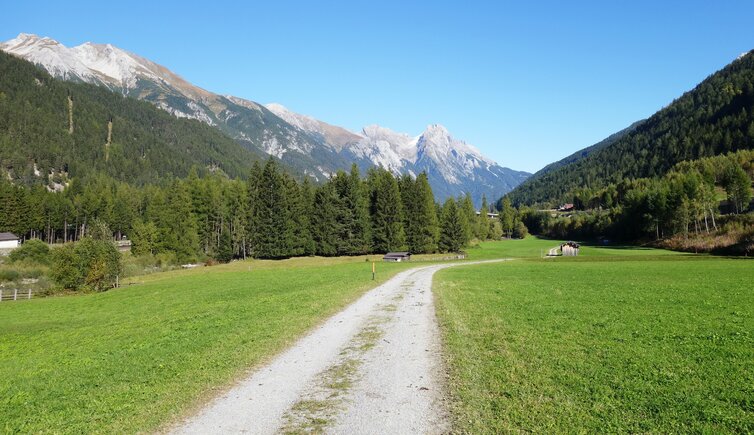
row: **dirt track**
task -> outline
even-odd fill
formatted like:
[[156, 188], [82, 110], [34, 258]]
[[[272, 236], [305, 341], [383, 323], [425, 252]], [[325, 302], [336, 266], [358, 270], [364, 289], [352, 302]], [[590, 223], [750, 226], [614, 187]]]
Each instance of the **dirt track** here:
[[440, 337], [435, 315], [431, 285], [433, 273], [443, 268], [477, 263], [467, 262], [414, 268], [400, 273], [387, 282], [372, 290], [303, 338], [268, 364], [210, 403], [196, 415], [173, 428], [172, 432], [184, 434], [233, 433], [266, 434], [315, 430], [330, 433], [440, 433], [448, 431], [448, 421], [443, 403]]

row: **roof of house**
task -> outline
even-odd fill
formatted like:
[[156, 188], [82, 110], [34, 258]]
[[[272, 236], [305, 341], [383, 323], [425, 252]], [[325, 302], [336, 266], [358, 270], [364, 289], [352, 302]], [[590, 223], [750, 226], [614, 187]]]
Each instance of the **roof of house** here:
[[409, 252], [387, 252], [389, 253], [385, 254], [385, 257], [400, 257], [411, 256], [411, 253]]
[[1, 232], [0, 235], [0, 241], [6, 241], [17, 240], [20, 238], [19, 237], [12, 233], [8, 232]]

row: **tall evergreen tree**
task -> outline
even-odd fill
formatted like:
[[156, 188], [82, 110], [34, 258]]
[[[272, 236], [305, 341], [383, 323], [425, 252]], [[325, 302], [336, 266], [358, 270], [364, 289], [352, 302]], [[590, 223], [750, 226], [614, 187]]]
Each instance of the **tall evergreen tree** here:
[[327, 256], [332, 256], [337, 255], [340, 244], [340, 236], [342, 232], [338, 218], [342, 207], [341, 200], [334, 187], [333, 183], [328, 182], [318, 188], [314, 196], [314, 206], [312, 216], [312, 231], [313, 239], [316, 244], [316, 251], [318, 255]]
[[512, 233], [514, 225], [515, 211], [512, 206], [510, 200], [507, 196], [502, 199], [502, 207], [499, 216], [500, 222], [505, 236], [510, 237]]
[[482, 200], [482, 204], [480, 210], [479, 215], [476, 220], [476, 224], [477, 226], [476, 231], [477, 237], [481, 240], [486, 240], [490, 238], [490, 231], [489, 218], [487, 215], [490, 211], [486, 196], [483, 194]]
[[369, 249], [369, 214], [365, 195], [358, 167], [354, 164], [349, 175], [341, 171], [331, 180], [339, 199], [337, 214], [340, 232], [340, 239], [338, 253], [348, 255], [365, 254]]
[[406, 231], [409, 250], [414, 253], [428, 253], [435, 252], [438, 247], [439, 229], [438, 218], [435, 205], [434, 198], [426, 173], [422, 172], [412, 184], [410, 192], [412, 200], [408, 203], [408, 207], [405, 213], [408, 217]]
[[159, 252], [175, 252], [178, 262], [188, 262], [195, 261], [199, 250], [199, 239], [197, 231], [197, 223], [191, 208], [191, 195], [183, 182], [175, 181], [169, 189], [167, 194], [158, 206], [156, 225], [160, 236], [159, 245]]
[[290, 255], [297, 256], [304, 255], [311, 252], [311, 246], [313, 242], [311, 234], [309, 221], [310, 217], [308, 214], [309, 209], [306, 205], [299, 186], [297, 182], [290, 176], [285, 176], [285, 193], [288, 205], [288, 209], [287, 213], [290, 227], [289, 234], [291, 250]]
[[465, 235], [465, 243], [463, 244], [470, 242], [473, 238], [478, 237], [475, 231], [477, 227], [476, 222], [476, 212], [471, 195], [467, 192], [462, 199], [459, 200], [458, 205], [459, 209], [461, 212]]
[[254, 209], [256, 224], [253, 230], [254, 255], [258, 258], [284, 258], [291, 255], [292, 235], [292, 226], [289, 216], [289, 208], [286, 197], [284, 177], [280, 173], [276, 162], [271, 157], [265, 165], [258, 183], [256, 203]]
[[372, 231], [373, 247], [376, 252], [385, 253], [403, 248], [405, 244], [405, 237], [402, 214], [402, 204], [398, 184], [393, 175], [383, 168], [370, 171], [368, 179], [370, 186], [370, 212], [372, 224]]
[[459, 209], [455, 200], [452, 197], [447, 199], [442, 208], [442, 214], [440, 228], [439, 247], [442, 252], [458, 252], [465, 245], [467, 236], [467, 230], [464, 226], [465, 217], [463, 215], [463, 211]]

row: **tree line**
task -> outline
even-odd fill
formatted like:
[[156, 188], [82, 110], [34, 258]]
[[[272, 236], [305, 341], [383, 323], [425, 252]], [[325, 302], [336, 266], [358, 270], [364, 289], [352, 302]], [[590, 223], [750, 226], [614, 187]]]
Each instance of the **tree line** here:
[[167, 180], [159, 185], [134, 186], [102, 174], [89, 177], [83, 182], [75, 179], [61, 192], [53, 192], [39, 185], [26, 186], [0, 180], [0, 231], [10, 231], [27, 239], [38, 238], [50, 244], [80, 240], [92, 231], [92, 222], [105, 224], [114, 239], [129, 237], [134, 255], [151, 255], [163, 262], [178, 264], [211, 258], [220, 261], [228, 261], [234, 258], [281, 258], [310, 255], [332, 256], [365, 254], [404, 250], [414, 253], [456, 252], [475, 238], [482, 240], [501, 237], [504, 231], [502, 221], [486, 217], [490, 207], [485, 200], [480, 214], [474, 207], [470, 196], [449, 199], [442, 204], [436, 204], [426, 174], [397, 176], [381, 168], [371, 168], [363, 178], [355, 164], [349, 172], [339, 171], [323, 184], [317, 186], [305, 178], [301, 183], [282, 170], [273, 158], [264, 164], [254, 163], [245, 181], [209, 173], [201, 175], [195, 168], [185, 178]]
[[752, 191], [752, 180], [754, 176], [754, 150], [745, 150], [734, 153], [679, 163], [663, 177], [651, 178], [628, 179], [597, 189], [585, 187], [573, 190], [570, 198], [576, 210], [567, 217], [553, 217], [550, 212], [527, 207], [520, 207], [521, 218], [531, 232], [561, 239], [587, 240], [601, 237], [620, 240], [632, 241], [642, 239], [663, 239], [679, 235], [684, 236], [716, 233], [720, 228], [719, 221], [722, 215], [729, 222], [732, 218], [746, 226], [750, 226], [746, 213], [751, 209]]

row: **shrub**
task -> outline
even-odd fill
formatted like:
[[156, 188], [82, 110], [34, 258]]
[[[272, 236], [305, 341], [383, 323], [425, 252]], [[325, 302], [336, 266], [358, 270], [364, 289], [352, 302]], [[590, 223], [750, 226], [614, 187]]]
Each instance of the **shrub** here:
[[3, 268], [1, 269], [0, 270], [0, 282], [7, 281], [14, 281], [18, 279], [19, 275], [18, 271], [11, 269]]
[[11, 251], [8, 257], [11, 263], [22, 262], [26, 262], [49, 265], [50, 261], [50, 250], [47, 244], [37, 239], [31, 239], [22, 244], [21, 246]]
[[523, 222], [519, 220], [520, 221], [516, 221], [512, 234], [512, 238], [521, 239], [523, 239], [529, 234], [526, 226]]
[[78, 290], [83, 283], [82, 270], [78, 256], [75, 251], [74, 243], [68, 243], [52, 251], [52, 260], [51, 277], [61, 288], [69, 290]]
[[122, 266], [121, 255], [112, 242], [104, 240], [97, 240], [87, 237], [78, 242], [65, 245], [53, 251], [53, 262], [51, 276], [56, 283], [67, 290], [86, 290], [103, 291], [113, 286], [117, 276], [122, 272]]

